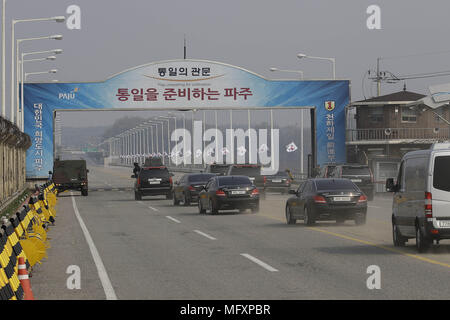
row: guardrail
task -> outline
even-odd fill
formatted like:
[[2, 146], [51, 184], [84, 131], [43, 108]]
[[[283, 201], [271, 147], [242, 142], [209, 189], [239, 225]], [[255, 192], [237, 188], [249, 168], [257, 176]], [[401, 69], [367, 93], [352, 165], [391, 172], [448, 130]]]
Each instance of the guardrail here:
[[52, 182], [49, 182], [35, 189], [37, 190], [15, 215], [2, 224], [0, 232], [0, 300], [22, 300], [27, 298], [22, 278], [18, 274], [23, 271], [19, 265], [19, 260], [24, 260], [26, 271], [30, 272], [36, 263], [40, 263], [47, 256], [46, 251], [49, 246], [48, 230], [50, 225], [54, 225], [56, 213], [55, 207], [57, 203], [57, 190]]
[[346, 141], [350, 142], [359, 141], [384, 140], [393, 140], [397, 139], [406, 140], [446, 140], [450, 139], [450, 128], [373, 128], [369, 129], [346, 129]]
[[32, 144], [30, 137], [26, 134], [22, 133], [19, 128], [9, 121], [1, 117], [0, 118], [0, 209], [4, 208], [13, 198], [21, 193], [25, 187], [26, 183], [26, 151]]

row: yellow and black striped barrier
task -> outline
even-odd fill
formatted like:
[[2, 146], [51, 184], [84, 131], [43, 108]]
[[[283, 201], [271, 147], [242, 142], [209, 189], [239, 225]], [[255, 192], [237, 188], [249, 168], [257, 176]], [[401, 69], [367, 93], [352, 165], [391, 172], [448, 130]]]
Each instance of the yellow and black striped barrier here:
[[20, 257], [24, 259], [27, 270], [31, 271], [34, 265], [41, 262], [46, 256], [46, 250], [50, 247], [47, 235], [49, 225], [54, 225], [56, 215], [57, 193], [55, 186], [51, 181], [38, 188], [39, 193], [34, 195], [29, 199], [28, 204], [23, 206], [19, 212], [13, 217], [9, 219], [8, 223], [2, 225], [0, 231], [0, 300], [20, 300], [24, 299], [24, 291], [21, 285], [18, 275], [18, 261]]

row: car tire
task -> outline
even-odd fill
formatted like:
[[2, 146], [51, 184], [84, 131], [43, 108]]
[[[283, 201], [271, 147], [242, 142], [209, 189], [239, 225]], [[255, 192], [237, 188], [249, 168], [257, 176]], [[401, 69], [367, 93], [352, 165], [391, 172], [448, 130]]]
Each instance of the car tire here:
[[139, 192], [135, 191], [135, 200], [142, 200], [142, 196]]
[[214, 206], [214, 203], [210, 198], [209, 202], [210, 210], [210, 214], [214, 215], [218, 213], [218, 209]]
[[179, 200], [177, 200], [175, 194], [172, 194], [173, 201], [173, 205], [176, 206], [180, 205], [179, 204]]
[[426, 252], [429, 248], [431, 244], [431, 241], [425, 237], [420, 227], [416, 224], [416, 247], [419, 253], [422, 253]]
[[309, 208], [307, 205], [304, 209], [304, 224], [310, 226], [315, 224], [315, 219], [313, 215], [313, 213]]
[[367, 224], [366, 223], [366, 214], [359, 215], [359, 214], [355, 216], [355, 224], [359, 226]]
[[203, 207], [200, 200], [199, 199], [198, 204], [199, 214], [205, 214], [206, 212], [206, 211]]
[[395, 220], [393, 220], [392, 223], [393, 241], [393, 245], [396, 247], [404, 247], [407, 240], [406, 238], [402, 236], [400, 231], [397, 226], [395, 222]]
[[287, 205], [285, 210], [286, 220], [287, 224], [290, 225], [291, 225], [296, 223], [297, 219], [293, 218], [292, 215], [291, 211], [291, 207]]

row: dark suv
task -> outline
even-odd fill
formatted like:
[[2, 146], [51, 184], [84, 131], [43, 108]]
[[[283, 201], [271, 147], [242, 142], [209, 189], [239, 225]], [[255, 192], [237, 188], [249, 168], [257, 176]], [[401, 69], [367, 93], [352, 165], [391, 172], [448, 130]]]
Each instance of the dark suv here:
[[140, 170], [137, 176], [133, 175], [132, 178], [136, 178], [134, 189], [135, 195], [135, 200], [141, 200], [143, 195], [144, 196], [165, 195], [167, 200], [172, 198], [172, 178], [173, 174], [164, 166], [159, 166], [157, 167], [145, 167]]
[[372, 201], [374, 197], [374, 192], [375, 186], [372, 172], [368, 165], [358, 164], [332, 164], [326, 165], [323, 169], [323, 177], [328, 178], [345, 178], [349, 179], [359, 187], [364, 193], [367, 197], [369, 201]]
[[261, 198], [265, 200], [265, 181], [264, 176], [261, 175], [261, 165], [253, 164], [234, 164], [229, 166], [228, 170], [226, 175], [230, 176], [234, 176], [239, 175], [248, 176], [252, 182], [258, 189], [260, 193]]

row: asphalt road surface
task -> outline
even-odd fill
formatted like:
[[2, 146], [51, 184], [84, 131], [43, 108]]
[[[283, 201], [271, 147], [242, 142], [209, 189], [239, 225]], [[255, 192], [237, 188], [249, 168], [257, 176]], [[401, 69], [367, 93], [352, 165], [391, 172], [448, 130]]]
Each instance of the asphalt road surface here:
[[[144, 299], [209, 299], [387, 299], [450, 299], [450, 241], [443, 241], [425, 254], [418, 254], [414, 247], [415, 240], [410, 240], [405, 248], [393, 248], [390, 219], [391, 200], [387, 198], [377, 198], [369, 204], [367, 225], [356, 227], [351, 220], [340, 226], [333, 222], [307, 227], [301, 222], [287, 226], [284, 215], [285, 202], [289, 195], [269, 194], [266, 200], [261, 200], [260, 213], [225, 212], [218, 215], [199, 215], [196, 204], [188, 207], [172, 205], [172, 201], [159, 197], [144, 197], [142, 201], [135, 201], [132, 189], [131, 169], [116, 167], [89, 167], [90, 192], [88, 197], [82, 197], [79, 192], [66, 192], [59, 196], [56, 223], [47, 234], [51, 239], [47, 258], [34, 267], [31, 283], [35, 299]], [[380, 289], [369, 289], [367, 283], [372, 274], [369, 267], [375, 265], [380, 269]]]

